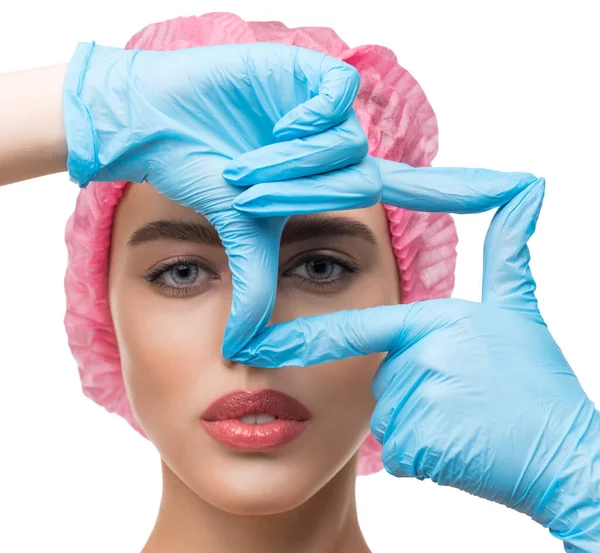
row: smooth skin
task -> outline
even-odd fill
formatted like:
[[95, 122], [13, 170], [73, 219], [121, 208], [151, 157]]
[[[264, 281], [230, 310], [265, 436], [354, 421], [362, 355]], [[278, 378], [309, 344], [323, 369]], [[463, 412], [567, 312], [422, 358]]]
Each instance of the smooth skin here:
[[[287, 367], [276, 371], [225, 361], [221, 354], [221, 342], [232, 298], [232, 276], [224, 248], [213, 239], [218, 235], [203, 216], [170, 200], [146, 183], [129, 185], [117, 208], [113, 224], [109, 281], [110, 307], [119, 348], [125, 385], [137, 420], [160, 454], [163, 478], [163, 490], [159, 515], [143, 553], [249, 552], [369, 553], [357, 519], [355, 493], [358, 450], [369, 433], [369, 420], [375, 404], [369, 388], [384, 353], [312, 366], [309, 370]], [[289, 321], [298, 317], [400, 303], [400, 283], [384, 208], [378, 205], [365, 209], [293, 217], [284, 230], [279, 258], [277, 298], [270, 323]], [[234, 390], [272, 388], [294, 396], [309, 408], [313, 417], [306, 431], [294, 442], [269, 452], [237, 452], [216, 441], [200, 426], [199, 415], [215, 399]], [[161, 237], [159, 229], [144, 233], [146, 240], [127, 245], [138, 229], [160, 220], [191, 224], [186, 241]], [[192, 225], [202, 226], [195, 234]]]
[[68, 64], [47, 67], [0, 75], [0, 185], [7, 184], [65, 171], [68, 152], [62, 115], [62, 88]]

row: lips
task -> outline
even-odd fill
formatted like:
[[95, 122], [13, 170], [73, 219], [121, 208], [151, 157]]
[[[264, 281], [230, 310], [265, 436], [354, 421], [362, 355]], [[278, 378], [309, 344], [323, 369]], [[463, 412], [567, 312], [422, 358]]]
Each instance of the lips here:
[[[233, 449], [248, 451], [263, 451], [280, 447], [298, 438], [307, 428], [311, 415], [309, 411], [302, 403], [288, 395], [274, 390], [262, 390], [258, 391], [239, 391], [219, 398], [206, 409], [201, 416], [201, 423], [209, 435]], [[262, 423], [263, 417], [255, 418], [256, 424], [244, 422], [237, 419], [251, 415], [270, 415], [277, 419]]]
[[276, 390], [266, 389], [258, 391], [238, 391], [221, 397], [214, 401], [202, 414], [201, 418], [206, 421], [213, 421], [237, 419], [247, 415], [264, 413], [282, 419], [301, 421], [311, 419], [311, 413], [303, 404], [294, 398]]

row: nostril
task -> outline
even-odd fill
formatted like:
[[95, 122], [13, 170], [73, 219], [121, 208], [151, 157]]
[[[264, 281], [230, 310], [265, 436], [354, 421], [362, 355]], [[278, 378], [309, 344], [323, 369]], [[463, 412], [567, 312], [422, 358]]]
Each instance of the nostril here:
[[228, 368], [233, 368], [236, 364], [237, 366], [237, 362], [231, 359], [224, 359], [223, 357], [223, 364]]

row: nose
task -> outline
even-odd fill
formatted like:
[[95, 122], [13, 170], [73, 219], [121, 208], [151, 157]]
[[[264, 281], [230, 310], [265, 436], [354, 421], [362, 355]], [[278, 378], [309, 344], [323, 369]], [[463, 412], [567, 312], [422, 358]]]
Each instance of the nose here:
[[228, 368], [234, 368], [234, 367], [239, 364], [230, 359], [227, 360], [223, 358], [222, 361], [225, 367]]
[[[301, 316], [306, 315], [306, 308], [302, 306], [301, 302], [294, 301], [294, 295], [277, 290], [275, 300], [267, 326], [289, 321]], [[224, 333], [225, 328], [231, 311], [232, 288], [230, 285], [227, 290], [221, 295], [220, 302], [221, 302], [219, 312], [220, 316], [219, 325], [220, 332]], [[239, 368], [239, 364], [230, 359], [226, 359], [221, 355], [223, 365], [227, 368]], [[216, 325], [218, 321], [213, 321]], [[219, 347], [221, 350], [222, 342]], [[256, 366], [255, 369], [260, 369]]]

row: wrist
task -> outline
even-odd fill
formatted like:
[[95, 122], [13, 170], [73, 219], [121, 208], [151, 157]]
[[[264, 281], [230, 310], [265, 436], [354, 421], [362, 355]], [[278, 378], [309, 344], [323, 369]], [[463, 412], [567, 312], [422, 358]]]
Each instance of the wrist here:
[[600, 414], [590, 400], [579, 414], [583, 424], [577, 426], [583, 430], [571, 454], [567, 456], [547, 491], [534, 510], [532, 518], [550, 530], [551, 534], [565, 542], [566, 551], [588, 553], [600, 551]]
[[67, 159], [67, 145], [62, 114], [61, 95], [62, 97], [62, 85], [67, 68], [67, 63], [46, 68], [48, 88], [46, 90], [49, 103], [47, 111], [50, 124], [46, 126], [48, 133], [45, 138], [47, 167], [47, 174], [65, 171]]
[[67, 149], [61, 110], [61, 97], [62, 85], [67, 64], [44, 67], [0, 75], [0, 153], [0, 165], [2, 169], [0, 185], [30, 179], [66, 170]]

